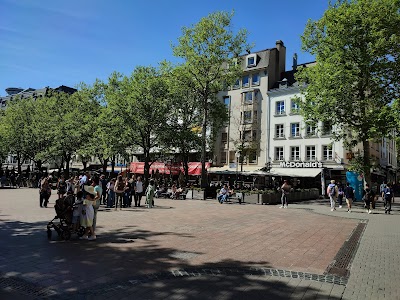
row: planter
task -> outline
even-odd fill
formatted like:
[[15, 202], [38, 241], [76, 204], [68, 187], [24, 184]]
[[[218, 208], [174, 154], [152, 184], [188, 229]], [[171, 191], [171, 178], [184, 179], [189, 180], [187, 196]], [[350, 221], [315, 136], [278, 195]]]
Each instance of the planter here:
[[276, 204], [280, 203], [281, 199], [281, 194], [279, 193], [270, 193], [266, 194], [261, 194], [261, 198], [262, 200], [261, 204]]
[[204, 191], [200, 190], [189, 190], [187, 194], [186, 195], [186, 199], [205, 200], [203, 199], [205, 199], [204, 195]]
[[254, 194], [246, 193], [244, 197], [244, 201], [243, 202], [255, 204], [257, 204], [259, 200], [258, 201], [259, 194]]

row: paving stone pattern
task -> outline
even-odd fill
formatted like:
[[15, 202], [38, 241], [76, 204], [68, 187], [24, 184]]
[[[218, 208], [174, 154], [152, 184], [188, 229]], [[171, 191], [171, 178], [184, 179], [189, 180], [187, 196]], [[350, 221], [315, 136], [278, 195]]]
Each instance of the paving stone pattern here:
[[[391, 274], [393, 280], [398, 280], [398, 272], [392, 265], [398, 265], [400, 259], [394, 249], [399, 246], [398, 231], [398, 211], [389, 216], [382, 214], [367, 215], [356, 210], [351, 215], [341, 210], [331, 213], [327, 202], [289, 205], [289, 209], [280, 209], [276, 206], [225, 204], [221, 205], [214, 201], [187, 200], [183, 201], [157, 200], [155, 209], [133, 208], [116, 211], [102, 208], [98, 216], [98, 238], [95, 242], [77, 240], [61, 241], [54, 236], [52, 241], [47, 241], [45, 228], [47, 223], [54, 215], [54, 208], [39, 208], [37, 190], [31, 189], [0, 190], [0, 251], [0, 299], [16, 299], [21, 296], [25, 299], [236, 299], [359, 299], [398, 299], [398, 286], [382, 279], [384, 275]], [[369, 220], [350, 269], [350, 277], [324, 274], [327, 268], [335, 263], [338, 254], [360, 223], [365, 224], [365, 220]]]

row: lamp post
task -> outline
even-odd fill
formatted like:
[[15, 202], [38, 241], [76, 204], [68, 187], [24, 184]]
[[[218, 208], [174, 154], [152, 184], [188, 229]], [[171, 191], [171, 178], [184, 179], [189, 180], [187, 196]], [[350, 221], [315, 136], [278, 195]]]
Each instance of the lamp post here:
[[[236, 164], [236, 182], [237, 186], [239, 183], [239, 179], [238, 181], [239, 177], [238, 166], [240, 158], [241, 155], [239, 151], [237, 151], [235, 152]], [[236, 186], [235, 188], [237, 188]]]

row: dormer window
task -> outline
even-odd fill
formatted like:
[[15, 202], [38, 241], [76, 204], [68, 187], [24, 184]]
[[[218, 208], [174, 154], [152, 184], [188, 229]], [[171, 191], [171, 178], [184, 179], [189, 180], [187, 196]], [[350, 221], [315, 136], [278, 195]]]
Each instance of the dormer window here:
[[256, 54], [250, 54], [252, 55], [248, 55], [246, 58], [247, 68], [254, 67], [256, 66]]

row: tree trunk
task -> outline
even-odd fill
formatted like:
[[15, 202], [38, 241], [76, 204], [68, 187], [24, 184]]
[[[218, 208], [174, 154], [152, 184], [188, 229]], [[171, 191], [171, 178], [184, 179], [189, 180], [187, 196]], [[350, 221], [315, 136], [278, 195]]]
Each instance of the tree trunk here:
[[184, 171], [185, 181], [185, 185], [187, 184], [189, 180], [188, 167], [188, 155], [187, 153], [183, 153], [183, 160], [182, 162]]
[[144, 168], [144, 186], [147, 187], [148, 183], [149, 176], [150, 172], [150, 163], [149, 165], [150, 158], [150, 154], [148, 149], [144, 149]]
[[83, 171], [86, 172], [87, 166], [87, 161], [82, 161], [83, 167]]
[[361, 143], [363, 143], [363, 159], [364, 177], [365, 181], [370, 187], [371, 185], [371, 180], [370, 161], [370, 142], [367, 140], [365, 140]]
[[202, 167], [201, 172], [201, 187], [204, 188], [208, 186], [207, 173], [205, 166], [206, 164], [206, 140], [207, 120], [208, 116], [207, 97], [205, 97], [203, 105], [203, 112], [202, 129], [201, 158], [201, 163]]
[[105, 175], [107, 171], [107, 167], [108, 159], [104, 159], [103, 162], [102, 170], [103, 168], [103, 174]]
[[17, 165], [18, 173], [20, 174], [22, 173], [22, 169], [21, 164], [22, 166], [21, 158], [21, 154], [19, 153], [17, 153], [17, 161], [18, 167]]
[[114, 174], [115, 164], [115, 158], [116, 160], [115, 156], [116, 155], [112, 156], [111, 163], [111, 174], [113, 175]]
[[39, 171], [40, 173], [41, 171], [42, 165], [42, 161], [40, 160], [38, 160], [35, 162], [36, 166], [36, 167]]
[[65, 164], [64, 175], [67, 180], [69, 178], [70, 168], [71, 155], [66, 155], [65, 160]]

